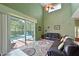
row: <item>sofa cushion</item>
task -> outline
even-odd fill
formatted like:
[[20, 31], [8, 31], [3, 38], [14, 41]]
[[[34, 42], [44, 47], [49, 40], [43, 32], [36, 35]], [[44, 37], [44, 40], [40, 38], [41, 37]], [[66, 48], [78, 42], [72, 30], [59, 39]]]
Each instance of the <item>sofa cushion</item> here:
[[59, 50], [55, 47], [51, 48], [50, 48], [48, 52], [47, 51], [48, 56], [64, 56], [64, 53]]
[[77, 45], [68, 45], [64, 47], [64, 54], [68, 56], [79, 56], [79, 46]]
[[74, 40], [71, 38], [67, 38], [65, 42], [64, 43], [64, 47], [67, 45], [75, 45]]
[[58, 47], [59, 50], [62, 50], [64, 45], [64, 42], [62, 42]]

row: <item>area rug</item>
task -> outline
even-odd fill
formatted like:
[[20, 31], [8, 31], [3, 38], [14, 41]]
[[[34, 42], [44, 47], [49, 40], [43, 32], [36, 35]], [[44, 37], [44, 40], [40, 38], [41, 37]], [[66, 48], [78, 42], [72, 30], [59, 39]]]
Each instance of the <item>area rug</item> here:
[[25, 48], [27, 49], [23, 49], [23, 53], [24, 51], [28, 56], [32, 56], [36, 53], [36, 49], [34, 48]]
[[26, 46], [22, 47], [21, 50], [28, 55], [33, 56], [46, 56], [47, 54], [48, 49], [50, 48], [54, 41], [46, 40], [42, 40], [40, 41], [34, 41]]

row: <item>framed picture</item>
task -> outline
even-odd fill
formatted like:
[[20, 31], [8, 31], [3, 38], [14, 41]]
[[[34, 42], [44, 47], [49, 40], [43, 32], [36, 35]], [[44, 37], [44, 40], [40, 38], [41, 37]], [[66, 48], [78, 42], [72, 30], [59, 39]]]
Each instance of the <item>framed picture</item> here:
[[60, 30], [60, 25], [54, 25], [54, 30]]

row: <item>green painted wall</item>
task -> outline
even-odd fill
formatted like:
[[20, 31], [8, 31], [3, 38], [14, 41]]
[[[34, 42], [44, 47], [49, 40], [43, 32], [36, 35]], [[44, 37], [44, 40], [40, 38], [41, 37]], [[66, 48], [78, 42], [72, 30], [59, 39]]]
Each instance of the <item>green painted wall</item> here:
[[79, 7], [79, 3], [73, 3], [71, 4], [72, 8], [72, 15]]
[[[23, 13], [29, 16], [37, 19], [36, 30], [36, 39], [38, 40], [42, 34], [43, 32], [43, 23], [42, 21], [43, 19], [42, 20], [43, 16], [42, 17], [43, 13], [42, 15], [43, 10], [40, 4], [38, 3], [24, 3], [26, 4], [22, 3], [16, 4], [18, 3], [11, 4], [13, 3], [9, 4], [10, 3], [6, 4], [2, 4], [5, 5], [11, 8]], [[41, 31], [38, 31], [38, 26], [41, 26]]]
[[[47, 30], [47, 32], [58, 32], [62, 35], [66, 35], [64, 34], [69, 35], [74, 38], [75, 34], [74, 36], [74, 28], [75, 24], [74, 26], [74, 21], [71, 17], [73, 13], [74, 13], [79, 6], [79, 4], [77, 3], [67, 4], [69, 3], [65, 4], [62, 4], [62, 9], [57, 11], [55, 11], [51, 13], [48, 14], [47, 12], [43, 11], [43, 10], [40, 4], [38, 3], [29, 3], [23, 4], [25, 3], [22, 4], [18, 3], [20, 4], [15, 3], [17, 4], [13, 3], [15, 4], [3, 4], [5, 5], [16, 10], [25, 14], [29, 16], [37, 19], [38, 20], [36, 26], [36, 36], [38, 40], [39, 38], [43, 33], [43, 28], [45, 33], [45, 30]], [[54, 25], [60, 25], [60, 30], [54, 30]], [[40, 31], [38, 31], [38, 26], [41, 26], [42, 28], [42, 30]], [[48, 25], [50, 27], [48, 30]], [[43, 26], [44, 24], [44, 28]]]
[[[62, 35], [70, 35], [73, 39], [75, 36], [74, 32], [74, 28], [75, 24], [74, 26], [74, 20], [71, 18], [72, 14], [71, 8], [71, 4], [67, 4], [69, 3], [65, 4], [62, 4], [62, 8], [60, 10], [52, 12], [53, 13], [48, 13], [44, 11], [44, 33], [46, 33], [45, 30], [47, 30], [47, 32], [54, 32], [52, 33], [56, 32], [61, 34]], [[60, 30], [54, 30], [54, 25], [60, 25]], [[50, 28], [48, 28], [49, 25]]]
[[[72, 3], [72, 15], [79, 7], [79, 3]], [[75, 22], [75, 26], [79, 26], [79, 19], [75, 20], [74, 18]]]

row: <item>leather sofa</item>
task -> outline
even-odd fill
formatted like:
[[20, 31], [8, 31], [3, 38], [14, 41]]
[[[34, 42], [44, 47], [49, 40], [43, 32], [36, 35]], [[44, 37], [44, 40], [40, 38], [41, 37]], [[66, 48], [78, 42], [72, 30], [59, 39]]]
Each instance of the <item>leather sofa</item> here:
[[[47, 52], [48, 56], [79, 56], [79, 46], [78, 45], [74, 43], [73, 39], [69, 38], [68, 38], [64, 44], [64, 47], [63, 45], [62, 49], [59, 50], [58, 47], [60, 45], [54, 46], [52, 45], [48, 51]], [[57, 43], [55, 42], [54, 42], [55, 44]]]
[[47, 33], [43, 35], [42, 36], [41, 38], [49, 40], [53, 40], [53, 41], [61, 39], [61, 35], [58, 33]]
[[61, 35], [58, 33], [48, 33], [44, 34], [41, 38], [49, 40], [53, 40], [54, 42], [47, 52], [47, 55], [50, 56], [79, 56], [79, 46], [75, 44], [73, 39], [72, 38], [68, 38], [65, 42], [63, 47], [59, 50], [58, 47], [59, 46], [61, 42], [60, 43]]

